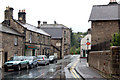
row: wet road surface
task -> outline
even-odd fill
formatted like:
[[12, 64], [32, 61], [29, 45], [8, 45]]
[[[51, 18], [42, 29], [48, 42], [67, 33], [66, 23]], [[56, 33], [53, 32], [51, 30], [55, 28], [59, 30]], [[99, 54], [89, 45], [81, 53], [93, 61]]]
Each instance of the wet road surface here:
[[70, 55], [65, 58], [57, 61], [57, 63], [53, 63], [45, 66], [41, 66], [41, 65], [32, 69], [27, 70], [15, 71], [12, 70], [8, 72], [2, 72], [2, 78], [3, 80], [14, 79], [12, 80], [21, 79], [40, 79], [41, 78], [48, 79], [52, 78], [50, 79], [55, 78], [64, 79], [65, 78], [65, 74], [64, 69], [68, 64], [72, 62], [75, 56]]

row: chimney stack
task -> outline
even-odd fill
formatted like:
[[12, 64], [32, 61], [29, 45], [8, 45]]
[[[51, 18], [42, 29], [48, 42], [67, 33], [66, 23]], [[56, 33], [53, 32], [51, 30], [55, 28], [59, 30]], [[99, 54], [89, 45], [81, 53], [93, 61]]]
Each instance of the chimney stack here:
[[47, 21], [43, 21], [43, 25], [48, 23], [47, 22]]
[[91, 34], [91, 28], [89, 28], [87, 32], [89, 34]]
[[18, 19], [20, 22], [25, 24], [26, 22], [26, 14], [25, 9], [23, 10], [19, 10], [18, 15]]
[[14, 9], [13, 8], [8, 6], [7, 8], [6, 6], [6, 9], [4, 13], [4, 20], [8, 20], [13, 19], [13, 11]]
[[57, 24], [56, 20], [55, 22], [54, 20], [54, 24]]
[[40, 28], [40, 25], [41, 21], [38, 21], [38, 28]]
[[117, 0], [110, 0], [109, 4], [119, 4], [115, 1]]

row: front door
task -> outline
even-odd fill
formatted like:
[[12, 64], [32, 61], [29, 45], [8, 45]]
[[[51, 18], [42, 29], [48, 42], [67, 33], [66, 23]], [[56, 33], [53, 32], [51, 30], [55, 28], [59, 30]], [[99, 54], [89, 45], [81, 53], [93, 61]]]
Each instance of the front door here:
[[83, 57], [85, 57], [85, 50], [83, 50]]
[[32, 56], [35, 56], [35, 49], [33, 49]]
[[8, 53], [6, 52], [5, 51], [4, 58], [4, 62], [7, 62]]

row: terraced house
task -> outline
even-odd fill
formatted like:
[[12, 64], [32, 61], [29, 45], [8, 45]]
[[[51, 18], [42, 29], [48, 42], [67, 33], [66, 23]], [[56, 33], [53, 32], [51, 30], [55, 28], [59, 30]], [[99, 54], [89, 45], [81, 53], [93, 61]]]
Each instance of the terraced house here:
[[12, 56], [16, 55], [20, 56], [22, 55], [29, 56], [33, 56], [42, 54], [49, 55], [51, 51], [50, 52], [51, 44], [51, 36], [47, 33], [41, 29], [39, 28], [38, 27], [40, 26], [34, 26], [30, 24], [26, 23], [26, 14], [25, 10], [20, 10], [18, 13], [18, 20], [15, 20], [13, 17], [13, 11], [14, 9], [10, 7], [6, 7], [6, 9], [4, 13], [5, 14], [4, 19], [4, 20], [0, 26], [0, 38], [1, 36], [0, 41], [0, 60], [1, 62], [0, 63], [2, 68], [3, 65], [1, 63], [3, 63], [10, 59]]
[[70, 53], [70, 29], [62, 24], [58, 24], [55, 20], [54, 23], [55, 24], [47, 24], [47, 22], [42, 22], [44, 23], [40, 25], [40, 29], [42, 29], [48, 33], [52, 36], [51, 39], [51, 52], [54, 54], [52, 55], [56, 55], [58, 58], [59, 59], [63, 58], [65, 54], [66, 55]]

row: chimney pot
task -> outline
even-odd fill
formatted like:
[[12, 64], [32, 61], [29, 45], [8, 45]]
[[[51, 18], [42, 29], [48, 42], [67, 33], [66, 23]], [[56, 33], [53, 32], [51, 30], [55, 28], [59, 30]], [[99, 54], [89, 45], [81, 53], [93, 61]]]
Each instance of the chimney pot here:
[[24, 11], [25, 13], [25, 8]]
[[47, 21], [44, 21], [43, 24], [47, 24]]
[[54, 24], [57, 24], [56, 20], [55, 22], [54, 20]]
[[38, 21], [38, 28], [40, 28], [40, 25], [41, 21]]

